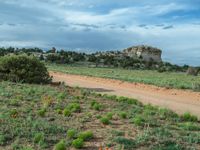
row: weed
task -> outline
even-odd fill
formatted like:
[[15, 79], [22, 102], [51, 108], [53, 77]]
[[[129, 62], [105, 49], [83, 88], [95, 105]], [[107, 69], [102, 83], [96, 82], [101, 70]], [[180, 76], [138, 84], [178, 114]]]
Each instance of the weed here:
[[80, 104], [76, 103], [71, 103], [66, 107], [72, 112], [80, 112], [81, 110]]
[[106, 116], [109, 120], [112, 119], [112, 118], [114, 114], [112, 112], [108, 112], [106, 115]]
[[39, 143], [44, 142], [44, 134], [42, 133], [36, 133], [34, 137], [34, 141], [35, 143]]
[[110, 124], [110, 120], [106, 117], [102, 117], [101, 119], [100, 117], [100, 122], [104, 124], [105, 125], [106, 125]]
[[78, 132], [74, 129], [69, 129], [67, 132], [67, 137], [70, 139], [72, 139], [76, 137], [77, 133]]
[[55, 146], [54, 149], [57, 150], [66, 150], [66, 144], [64, 140], [60, 140]]
[[67, 117], [71, 116], [71, 111], [67, 108], [66, 107], [63, 111], [64, 116], [68, 116]]
[[83, 139], [85, 141], [92, 139], [94, 136], [92, 131], [86, 131], [79, 133], [78, 138]]
[[77, 149], [79, 149], [83, 147], [84, 146], [84, 142], [83, 139], [79, 138], [72, 141], [72, 146], [76, 148]]
[[43, 109], [38, 110], [37, 114], [42, 117], [44, 117], [46, 112], [46, 108], [41, 108]]
[[144, 126], [145, 121], [143, 117], [138, 115], [134, 117], [133, 120], [132, 120], [135, 125], [140, 126]]
[[197, 122], [198, 120], [197, 116], [195, 116], [189, 113], [189, 112], [185, 112], [187, 113], [184, 113], [181, 117], [183, 121]]
[[57, 110], [56, 108], [56, 112], [59, 114], [62, 114], [64, 112], [62, 110], [58, 108]]
[[125, 112], [119, 112], [119, 114], [120, 118], [125, 119], [127, 118], [127, 113]]
[[131, 149], [135, 147], [135, 142], [132, 140], [122, 137], [116, 137], [116, 139], [115, 137], [113, 141], [119, 144], [124, 146], [125, 149]]
[[57, 99], [60, 100], [64, 100], [66, 98], [67, 94], [63, 92], [64, 93], [60, 93], [57, 95]]
[[91, 104], [91, 108], [95, 110], [100, 111], [102, 109], [102, 105], [95, 101], [92, 101]]
[[187, 122], [179, 124], [180, 127], [185, 130], [194, 131], [200, 131], [200, 126], [197, 125], [192, 122]]

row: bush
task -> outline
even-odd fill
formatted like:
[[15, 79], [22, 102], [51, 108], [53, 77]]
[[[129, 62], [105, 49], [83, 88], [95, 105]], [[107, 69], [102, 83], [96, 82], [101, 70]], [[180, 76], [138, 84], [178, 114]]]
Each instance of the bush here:
[[44, 108], [39, 110], [37, 111], [39, 112], [37, 112], [39, 116], [44, 117], [46, 112], [46, 109]]
[[91, 102], [91, 108], [95, 110], [100, 111], [102, 109], [102, 105], [95, 101]]
[[80, 104], [76, 103], [73, 103], [69, 104], [67, 108], [72, 112], [81, 112], [81, 109]]
[[67, 137], [70, 139], [72, 139], [76, 136], [77, 132], [75, 129], [69, 129], [67, 132]]
[[33, 57], [29, 57], [24, 55], [16, 56], [18, 55], [15, 55], [11, 56], [5, 56], [0, 59], [0, 79], [7, 80], [15, 82], [32, 83], [40, 84], [41, 83], [48, 83], [52, 80], [51, 79], [48, 73], [47, 69], [44, 64], [40, 62], [40, 61]]
[[72, 146], [78, 149], [82, 148], [84, 144], [84, 143], [83, 139], [79, 138], [72, 141]]
[[191, 114], [187, 112], [185, 113], [181, 116], [181, 117], [183, 121], [195, 122], [199, 121], [198, 120], [197, 116], [191, 115]]
[[127, 118], [127, 113], [125, 112], [120, 112], [119, 114], [120, 118], [125, 119]]
[[138, 126], [143, 126], [145, 121], [143, 118], [144, 117], [139, 116], [135, 116], [133, 119], [133, 123]]
[[63, 111], [64, 116], [65, 116], [69, 117], [71, 115], [71, 111], [67, 108], [66, 107]]
[[35, 143], [39, 143], [44, 141], [44, 134], [42, 133], [37, 133], [36, 135], [35, 133], [34, 140]]
[[85, 131], [80, 133], [79, 132], [78, 138], [83, 139], [85, 141], [89, 140], [93, 138], [93, 134], [92, 131]]
[[112, 119], [113, 117], [113, 113], [112, 112], [108, 112], [106, 115], [106, 116], [108, 119]]
[[104, 118], [100, 118], [100, 122], [104, 124], [105, 125], [106, 125], [110, 124], [110, 120], [106, 117], [102, 117]]
[[54, 149], [57, 150], [66, 150], [66, 147], [65, 142], [66, 141], [62, 140], [60, 142], [56, 144]]

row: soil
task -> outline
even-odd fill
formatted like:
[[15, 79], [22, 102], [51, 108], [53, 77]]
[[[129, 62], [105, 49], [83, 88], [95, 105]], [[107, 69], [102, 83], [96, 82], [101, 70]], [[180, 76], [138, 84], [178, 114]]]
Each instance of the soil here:
[[180, 114], [182, 114], [186, 112], [189, 112], [193, 114], [198, 116], [200, 119], [200, 92], [194, 92], [190, 90], [186, 90], [172, 89], [154, 86], [155, 85], [150, 85], [139, 83], [133, 83], [125, 82], [118, 80], [101, 78], [85, 76], [67, 74], [55, 72], [50, 72], [50, 75], [53, 76], [53, 80], [57, 82], [59, 81], [64, 82], [68, 85], [73, 87], [76, 86], [86, 88], [104, 94], [123, 96], [137, 99], [142, 102], [146, 104], [150, 104], [166, 108], [168, 108]]

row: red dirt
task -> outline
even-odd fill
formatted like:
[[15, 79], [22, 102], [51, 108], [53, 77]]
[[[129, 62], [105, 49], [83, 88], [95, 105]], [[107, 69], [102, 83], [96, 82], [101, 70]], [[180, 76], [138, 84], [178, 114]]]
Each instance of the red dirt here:
[[133, 83], [125, 82], [117, 80], [92, 77], [78, 75], [74, 75], [54, 72], [50, 72], [50, 75], [53, 76], [53, 80], [56, 81], [60, 81], [64, 82], [68, 85], [71, 86], [75, 86], [92, 89], [98, 92], [113, 95], [123, 96], [137, 99], [142, 102], [146, 104], [152, 104], [154, 105], [163, 107], [168, 108], [180, 114], [187, 112], [189, 112], [196, 115], [200, 118], [200, 92], [195, 92], [188, 90], [169, 89], [155, 86], [138, 83]]

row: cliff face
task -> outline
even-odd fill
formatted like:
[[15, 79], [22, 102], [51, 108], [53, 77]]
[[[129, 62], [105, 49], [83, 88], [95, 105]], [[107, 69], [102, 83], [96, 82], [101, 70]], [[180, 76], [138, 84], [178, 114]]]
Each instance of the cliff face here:
[[145, 46], [143, 45], [141, 46], [136, 46], [130, 47], [124, 50], [123, 49], [124, 54], [131, 57], [140, 58], [144, 60], [145, 61], [150, 61], [152, 60], [156, 62], [160, 62], [162, 61], [161, 54], [162, 56], [162, 51], [160, 49], [149, 46]]

